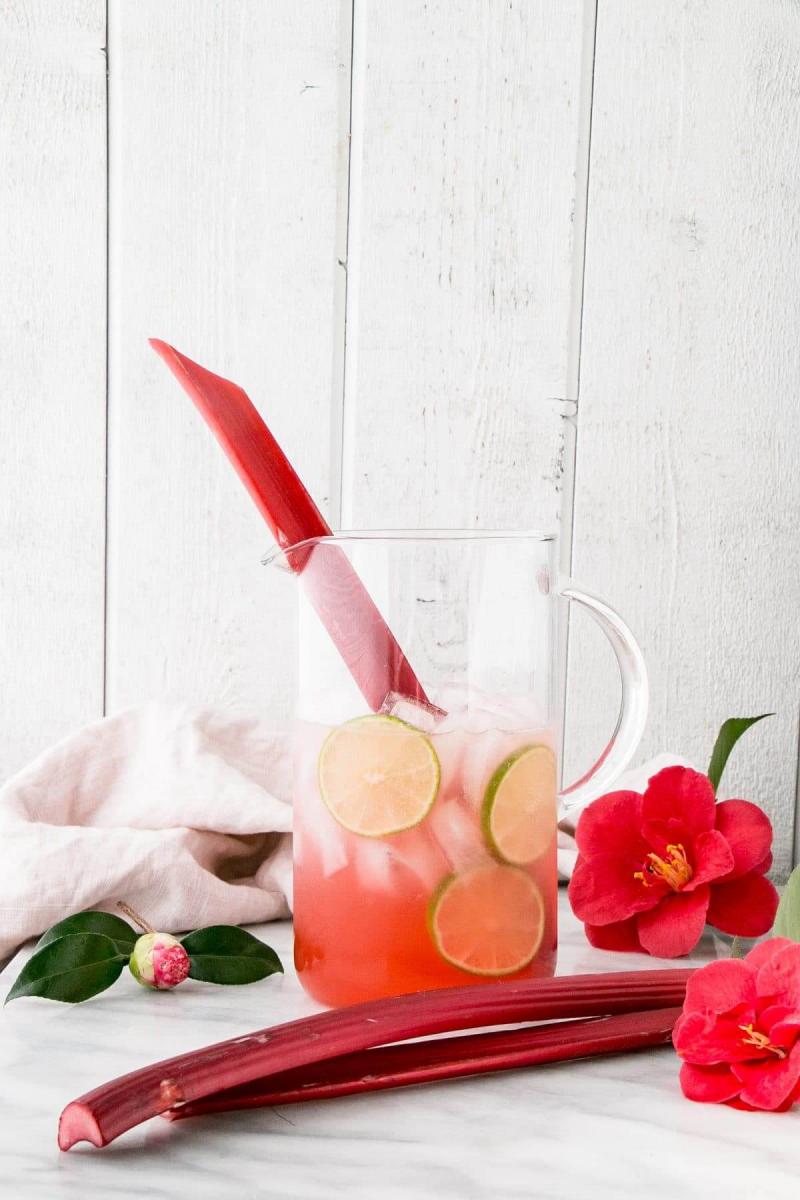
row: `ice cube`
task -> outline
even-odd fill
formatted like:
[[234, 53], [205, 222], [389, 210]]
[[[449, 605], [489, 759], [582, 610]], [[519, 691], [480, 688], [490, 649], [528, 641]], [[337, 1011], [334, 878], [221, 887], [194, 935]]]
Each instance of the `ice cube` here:
[[465, 739], [465, 749], [461, 769], [463, 792], [473, 806], [481, 806], [489, 782], [496, 769], [507, 758], [528, 743], [529, 739], [518, 731], [512, 732], [490, 727]]
[[437, 802], [430, 818], [431, 828], [438, 844], [451, 869], [455, 871], [462, 871], [487, 859], [488, 855], [478, 823], [477, 814], [455, 795], [449, 795]]
[[534, 729], [544, 724], [544, 714], [537, 698], [529, 693], [519, 694], [508, 694], [493, 696], [479, 689], [471, 689], [464, 727], [479, 732], [490, 729], [511, 732], [517, 730]]
[[307, 853], [315, 854], [319, 859], [322, 871], [326, 876], [344, 868], [348, 862], [345, 830], [336, 821], [320, 796], [317, 775], [317, 748], [312, 747], [313, 752], [295, 755], [294, 791], [294, 826], [298, 847], [297, 854], [298, 860]]
[[437, 731], [432, 738], [432, 742], [439, 761], [441, 770], [440, 793], [449, 792], [460, 792], [462, 785], [461, 777], [464, 757], [469, 736], [460, 728], [453, 728], [448, 731], [442, 732]]
[[328, 876], [345, 868], [348, 864], [347, 833], [321, 803], [315, 811], [304, 811], [303, 820], [302, 842], [303, 852], [307, 848], [318, 856], [324, 876]]
[[[448, 862], [432, 834], [429, 816], [421, 825], [391, 837], [390, 842], [393, 856], [398, 864], [415, 876], [425, 890], [432, 891], [448, 872]], [[435, 812], [437, 801], [433, 808]]]
[[447, 861], [427, 828], [420, 826], [382, 839], [354, 838], [351, 844], [351, 852], [354, 856], [360, 885], [368, 890], [382, 892], [394, 891], [403, 896], [420, 887], [431, 892], [450, 869]]
[[421, 700], [408, 697], [396, 692], [392, 691], [387, 694], [380, 711], [404, 721], [425, 733], [432, 732], [443, 715], [441, 710], [435, 706]]
[[360, 837], [352, 839], [351, 849], [355, 862], [358, 886], [366, 891], [386, 892], [393, 889], [394, 883], [390, 849], [387, 843], [380, 839]]
[[464, 685], [452, 682], [444, 684], [436, 689], [436, 701], [443, 713], [439, 718], [437, 725], [437, 732], [445, 732], [461, 727], [463, 717], [467, 710], [468, 693]]

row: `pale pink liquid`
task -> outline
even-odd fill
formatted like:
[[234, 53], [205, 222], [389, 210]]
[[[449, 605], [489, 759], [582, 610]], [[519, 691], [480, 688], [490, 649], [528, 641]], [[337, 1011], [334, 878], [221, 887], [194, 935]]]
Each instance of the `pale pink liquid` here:
[[[344, 1005], [368, 999], [426, 989], [493, 981], [451, 965], [438, 951], [429, 930], [430, 900], [446, 877], [495, 860], [486, 845], [480, 826], [480, 810], [487, 784], [497, 766], [512, 752], [536, 743], [553, 744], [552, 732], [528, 728], [511, 732], [490, 728], [472, 731], [448, 725], [448, 732], [428, 732], [442, 767], [439, 794], [428, 817], [415, 828], [380, 839], [362, 837], [344, 829], [325, 806], [318, 785], [317, 766], [320, 749], [331, 730], [329, 726], [297, 722], [295, 742], [294, 867], [295, 962], [302, 985], [316, 999], [328, 1005]], [[545, 907], [544, 937], [532, 962], [506, 979], [551, 976], [555, 970], [557, 935], [556, 916], [557, 884], [555, 798], [548, 849], [525, 869], [539, 888]]]

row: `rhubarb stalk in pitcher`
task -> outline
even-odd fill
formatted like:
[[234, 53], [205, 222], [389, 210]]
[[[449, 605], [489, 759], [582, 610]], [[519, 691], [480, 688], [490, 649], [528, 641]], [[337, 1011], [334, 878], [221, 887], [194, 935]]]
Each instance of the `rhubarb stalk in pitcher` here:
[[295, 959], [304, 986], [317, 1000], [336, 1005], [392, 994], [502, 978], [552, 975], [556, 948], [556, 769], [552, 733], [539, 722], [529, 697], [492, 706], [483, 696], [480, 709], [457, 703], [451, 687], [445, 717], [418, 703], [390, 695], [381, 713], [359, 716], [336, 727], [298, 721], [295, 743]]

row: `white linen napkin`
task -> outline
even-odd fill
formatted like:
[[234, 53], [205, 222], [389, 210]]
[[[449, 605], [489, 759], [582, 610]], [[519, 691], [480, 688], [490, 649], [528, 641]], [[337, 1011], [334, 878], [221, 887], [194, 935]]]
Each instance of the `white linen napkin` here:
[[291, 907], [291, 818], [288, 737], [261, 722], [214, 711], [154, 703], [91, 724], [42, 754], [0, 789], [0, 959], [69, 914], [91, 908], [113, 911], [117, 900], [125, 900], [161, 931], [181, 931], [210, 924], [259, 922], [288, 915]]

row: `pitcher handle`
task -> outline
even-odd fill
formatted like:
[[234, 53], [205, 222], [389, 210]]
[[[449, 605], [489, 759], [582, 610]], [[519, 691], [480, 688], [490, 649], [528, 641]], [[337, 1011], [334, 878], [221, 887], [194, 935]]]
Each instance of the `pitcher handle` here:
[[636, 640], [628, 627], [614, 610], [601, 599], [568, 584], [559, 589], [560, 595], [571, 602], [575, 601], [588, 612], [602, 629], [611, 645], [618, 663], [622, 688], [620, 710], [614, 731], [605, 749], [587, 773], [560, 793], [561, 804], [568, 810], [585, 804], [607, 791], [629, 764], [638, 746], [646, 724], [649, 700], [649, 686], [643, 655]]

